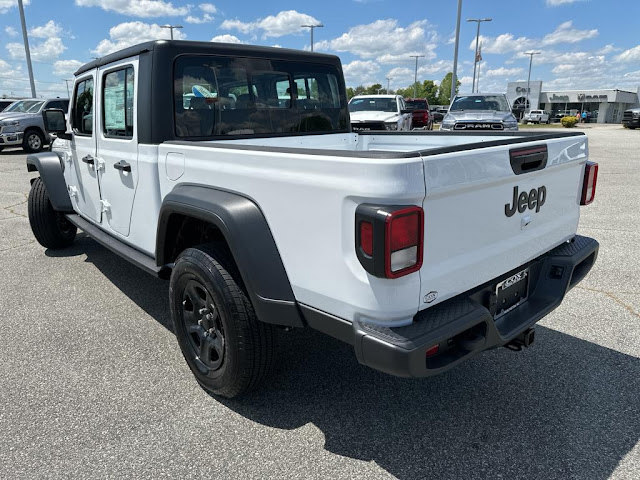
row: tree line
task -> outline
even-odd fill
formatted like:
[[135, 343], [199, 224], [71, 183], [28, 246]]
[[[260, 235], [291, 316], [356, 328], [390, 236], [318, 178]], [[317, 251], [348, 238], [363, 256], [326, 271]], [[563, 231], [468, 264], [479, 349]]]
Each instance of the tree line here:
[[[355, 88], [347, 87], [347, 94], [349, 99], [354, 96], [359, 95], [392, 94], [400, 95], [406, 98], [426, 98], [430, 105], [449, 105], [451, 100], [450, 96], [452, 79], [452, 72], [448, 72], [438, 85], [432, 80], [424, 80], [422, 83], [418, 82], [407, 87], [398, 89], [394, 92], [393, 90], [387, 91], [381, 84], [377, 83], [367, 87], [361, 85]], [[456, 93], [458, 93], [461, 82], [456, 80]]]

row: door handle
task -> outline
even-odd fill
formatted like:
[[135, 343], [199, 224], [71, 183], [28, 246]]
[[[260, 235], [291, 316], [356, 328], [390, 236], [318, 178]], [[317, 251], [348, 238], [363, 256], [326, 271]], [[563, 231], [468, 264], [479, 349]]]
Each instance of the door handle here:
[[95, 160], [93, 156], [89, 155], [87, 155], [81, 159], [82, 161], [83, 162], [88, 164], [93, 165]]
[[122, 160], [114, 164], [114, 168], [118, 170], [127, 172], [131, 172], [131, 165], [125, 161], [123, 160]]

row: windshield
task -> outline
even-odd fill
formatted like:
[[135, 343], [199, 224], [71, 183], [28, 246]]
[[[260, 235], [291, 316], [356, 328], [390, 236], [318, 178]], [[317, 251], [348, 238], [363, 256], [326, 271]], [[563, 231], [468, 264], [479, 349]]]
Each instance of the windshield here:
[[395, 98], [386, 98], [366, 97], [361, 98], [356, 98], [352, 99], [348, 106], [350, 112], [367, 111], [397, 112], [397, 103]]
[[31, 100], [23, 100], [15, 102], [8, 107], [3, 111], [8, 112], [17, 112], [36, 113], [44, 103], [43, 101]]
[[455, 98], [450, 108], [450, 111], [477, 110], [504, 111], [510, 111], [505, 97], [497, 95], [476, 95], [472, 96], [460, 96]]
[[410, 101], [406, 101], [406, 103], [407, 109], [412, 110], [426, 109], [428, 108], [427, 103], [425, 100], [408, 100]]

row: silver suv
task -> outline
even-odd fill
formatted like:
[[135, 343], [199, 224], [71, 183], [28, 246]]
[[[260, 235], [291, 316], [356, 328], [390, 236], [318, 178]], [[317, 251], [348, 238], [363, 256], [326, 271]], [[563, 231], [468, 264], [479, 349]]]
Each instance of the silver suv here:
[[445, 131], [476, 131], [480, 130], [505, 131], [518, 131], [517, 119], [513, 114], [505, 94], [491, 93], [486, 94], [474, 93], [476, 94], [457, 95], [452, 102], [448, 112], [443, 119], [441, 129]]
[[50, 144], [52, 140], [44, 128], [42, 110], [56, 108], [68, 111], [69, 99], [56, 98], [54, 99], [26, 99], [17, 101], [8, 106], [4, 111], [0, 112], [0, 150], [9, 146], [20, 146], [27, 152], [40, 152], [46, 144]]

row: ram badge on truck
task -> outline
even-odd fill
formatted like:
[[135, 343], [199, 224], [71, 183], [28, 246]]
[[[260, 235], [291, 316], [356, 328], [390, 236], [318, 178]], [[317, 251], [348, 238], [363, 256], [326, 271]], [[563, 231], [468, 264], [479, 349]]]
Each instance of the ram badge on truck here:
[[178, 343], [198, 383], [215, 394], [232, 397], [253, 388], [266, 377], [274, 360], [275, 330], [311, 327], [352, 345], [359, 363], [394, 375], [424, 377], [445, 371], [491, 347], [527, 347], [533, 340], [533, 325], [560, 304], [567, 291], [584, 278], [596, 260], [598, 242], [576, 234], [581, 206], [591, 203], [595, 195], [597, 165], [588, 161], [587, 137], [581, 132], [537, 133], [352, 132], [340, 60], [334, 56], [275, 48], [179, 41], [159, 41], [138, 45], [90, 62], [76, 72], [70, 109], [44, 111], [45, 124], [58, 137], [52, 152], [28, 156], [27, 169], [36, 172], [29, 198], [29, 217], [34, 236], [46, 249], [67, 248], [79, 230], [149, 273], [169, 280], [169, 303]]

